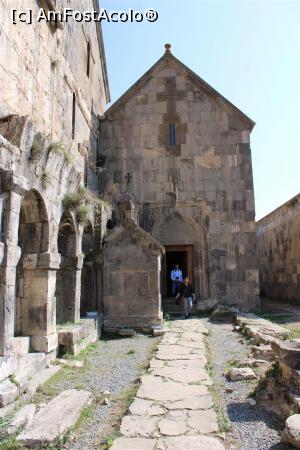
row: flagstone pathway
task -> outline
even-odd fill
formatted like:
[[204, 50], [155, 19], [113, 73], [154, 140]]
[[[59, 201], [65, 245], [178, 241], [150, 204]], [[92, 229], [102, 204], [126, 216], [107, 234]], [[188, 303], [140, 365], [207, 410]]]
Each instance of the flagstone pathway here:
[[219, 431], [216, 414], [213, 408], [213, 403], [207, 387], [213, 384], [205, 369], [206, 359], [204, 338], [208, 332], [201, 320], [197, 319], [173, 321], [159, 345], [157, 353], [150, 363], [149, 374], [142, 376], [141, 385], [127, 415], [123, 418], [120, 428], [121, 436], [114, 441], [110, 450], [225, 450], [224, 444], [215, 436]]

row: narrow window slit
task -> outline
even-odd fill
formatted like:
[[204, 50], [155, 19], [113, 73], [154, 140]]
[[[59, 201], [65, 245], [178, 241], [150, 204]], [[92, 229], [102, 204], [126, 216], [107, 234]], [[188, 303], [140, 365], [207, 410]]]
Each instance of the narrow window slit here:
[[175, 145], [176, 143], [176, 132], [175, 125], [176, 124], [173, 123], [169, 124], [169, 145]]

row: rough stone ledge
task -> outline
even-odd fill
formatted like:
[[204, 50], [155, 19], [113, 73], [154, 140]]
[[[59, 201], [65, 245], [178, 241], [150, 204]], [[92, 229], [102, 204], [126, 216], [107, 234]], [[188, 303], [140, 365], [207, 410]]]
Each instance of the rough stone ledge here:
[[289, 331], [285, 328], [273, 323], [254, 314], [250, 313], [246, 314], [238, 315], [236, 321], [237, 325], [241, 327], [241, 331], [248, 336], [253, 338], [257, 344], [263, 343], [264, 344], [269, 344], [277, 339], [281, 339], [283, 340], [289, 338]]

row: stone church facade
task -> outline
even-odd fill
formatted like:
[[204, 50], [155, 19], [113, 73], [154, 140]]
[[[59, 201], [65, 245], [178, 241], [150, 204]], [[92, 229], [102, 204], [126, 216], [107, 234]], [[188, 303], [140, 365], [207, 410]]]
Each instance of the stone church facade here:
[[[162, 258], [161, 275], [161, 292], [164, 297], [170, 294], [170, 272], [174, 264], [178, 263], [194, 284], [200, 302], [211, 306], [218, 303], [237, 306], [243, 309], [254, 309], [258, 307], [258, 276], [256, 250], [256, 228], [250, 144], [250, 134], [254, 124], [250, 119], [171, 54], [170, 46], [166, 45], [165, 53], [125, 94], [108, 109], [101, 121], [101, 155], [105, 163], [100, 182], [101, 191], [113, 205], [121, 192], [130, 192], [135, 203], [137, 222], [142, 229], [164, 246], [165, 252]], [[104, 306], [107, 300], [104, 291]]]
[[[87, 344], [96, 340], [103, 325], [106, 330], [134, 327], [149, 331], [162, 326], [161, 298], [170, 294], [169, 273], [172, 265], [177, 261], [193, 282], [200, 301], [209, 307], [217, 303], [234, 304], [243, 309], [254, 309], [258, 306], [257, 287], [256, 234], [250, 144], [250, 134], [254, 124], [251, 120], [173, 56], [168, 45], [162, 58], [115, 103], [105, 113], [105, 108], [110, 99], [101, 27], [93, 23], [82, 24], [32, 23], [29, 34], [27, 24], [10, 25], [10, 0], [2, 0], [1, 6], [4, 16], [0, 30], [1, 46], [4, 50], [0, 59], [0, 381], [14, 374], [20, 385], [57, 355], [58, 350], [77, 353]], [[63, 0], [29, 0], [28, 7], [36, 14], [39, 7], [56, 11], [64, 5]], [[82, 10], [99, 8], [97, 0], [78, 0], [75, 7]]]

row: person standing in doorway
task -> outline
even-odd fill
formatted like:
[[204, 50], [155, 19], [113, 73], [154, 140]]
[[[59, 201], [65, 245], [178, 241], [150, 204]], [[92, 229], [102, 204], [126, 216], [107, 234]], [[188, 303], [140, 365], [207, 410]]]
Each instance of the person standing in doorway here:
[[179, 267], [179, 265], [175, 265], [174, 269], [171, 272], [171, 276], [170, 276], [172, 283], [172, 294], [174, 297], [177, 293], [182, 283], [183, 279], [182, 271]]
[[183, 298], [183, 302], [185, 314], [186, 319], [187, 319], [189, 315], [193, 305], [193, 303], [195, 300], [195, 295], [193, 287], [188, 277], [185, 277], [183, 282], [180, 287], [179, 291], [176, 297], [177, 298], [181, 297]]

